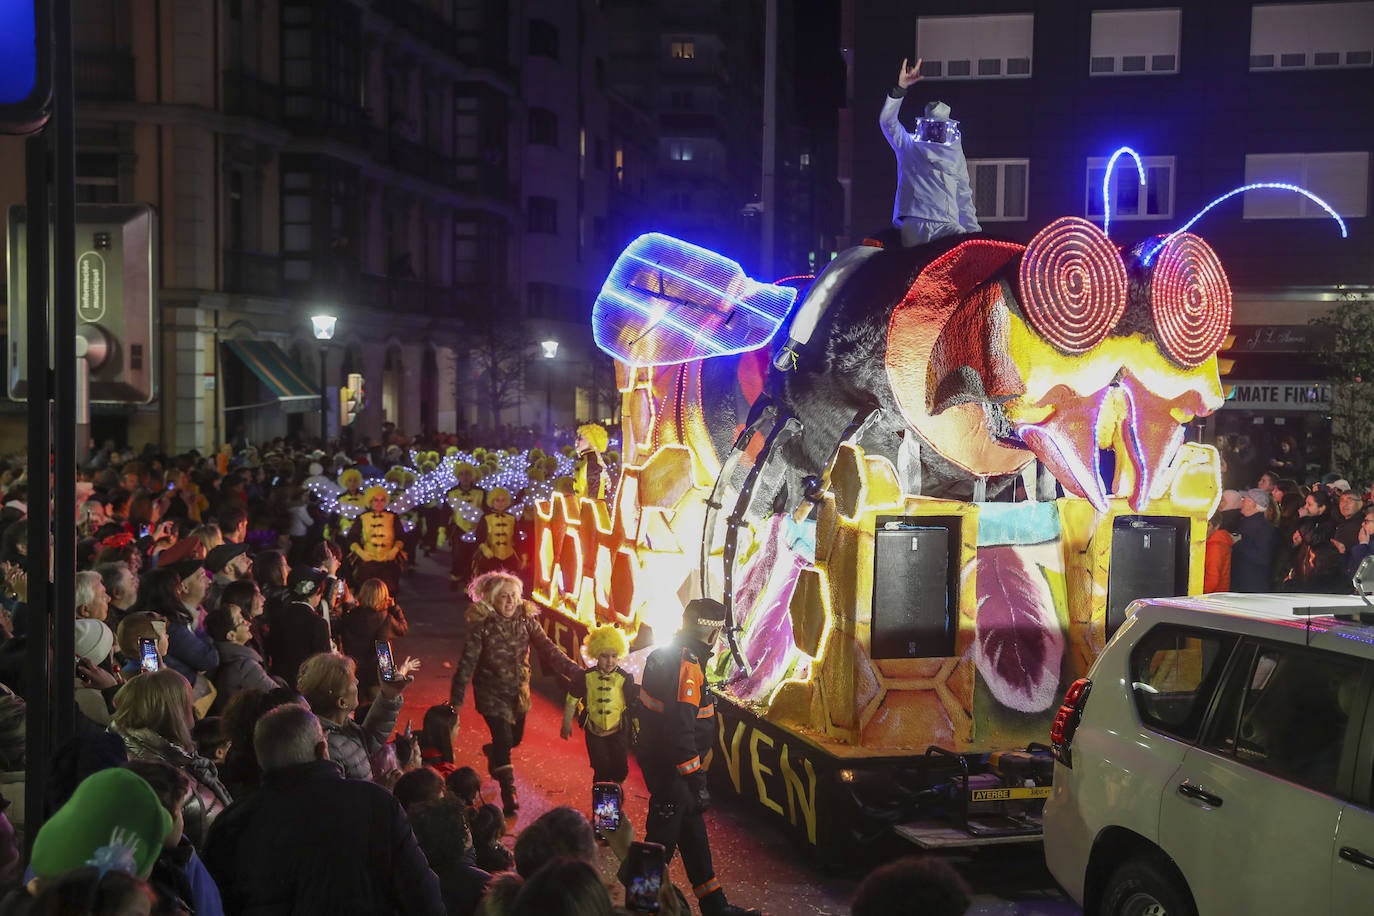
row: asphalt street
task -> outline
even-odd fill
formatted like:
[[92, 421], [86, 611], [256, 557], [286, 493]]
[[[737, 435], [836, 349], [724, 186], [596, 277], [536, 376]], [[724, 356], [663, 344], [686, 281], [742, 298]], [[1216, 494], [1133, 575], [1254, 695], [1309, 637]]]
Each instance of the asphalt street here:
[[[899, 839], [872, 851], [871, 860], [846, 868], [812, 861], [786, 833], [727, 798], [719, 798], [706, 815], [717, 873], [732, 902], [759, 907], [771, 916], [848, 913], [847, 903], [864, 871], [896, 857], [918, 851]], [[399, 727], [410, 721], [418, 731], [426, 707], [447, 701], [450, 679], [460, 657], [463, 642], [465, 597], [449, 590], [446, 551], [420, 558], [416, 569], [404, 578], [398, 599], [411, 624], [408, 636], [393, 645], [397, 662], [410, 655], [423, 661], [415, 682], [407, 690]], [[508, 844], [520, 828], [554, 806], [568, 805], [590, 812], [591, 773], [580, 731], [567, 741], [560, 740], [561, 697], [555, 697], [552, 679], [536, 683], [524, 743], [512, 754], [522, 809], [509, 826]], [[1001, 916], [1069, 916], [1080, 912], [1057, 888], [1043, 865], [1039, 845], [991, 848], [973, 854], [954, 856], [953, 861], [977, 892], [972, 913]], [[474, 710], [471, 690], [460, 714], [461, 732], [455, 752], [459, 765], [471, 765], [486, 776], [480, 746], [489, 740], [484, 720]], [[649, 798], [634, 758], [625, 788], [625, 809], [637, 831], [642, 831]], [[614, 856], [603, 847], [603, 871], [617, 903], [624, 897], [614, 878]], [[677, 856], [670, 870], [679, 887], [689, 886]], [[489, 777], [484, 784], [485, 799], [499, 803], [499, 791]]]

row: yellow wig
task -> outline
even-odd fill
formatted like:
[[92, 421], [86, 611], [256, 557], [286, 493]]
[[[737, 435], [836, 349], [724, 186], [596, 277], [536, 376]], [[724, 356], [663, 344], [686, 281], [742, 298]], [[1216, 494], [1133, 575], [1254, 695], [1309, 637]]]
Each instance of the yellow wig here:
[[577, 427], [577, 435], [586, 439], [591, 448], [599, 453], [606, 450], [610, 438], [605, 428], [594, 422]]
[[362, 476], [361, 472], [354, 468], [350, 468], [343, 471], [339, 477], [339, 483], [346, 489], [350, 489], [355, 486], [361, 485], [362, 481]]
[[365, 499], [369, 504], [379, 496], [384, 498], [390, 501], [391, 495], [387, 489], [379, 485], [374, 485], [366, 490], [364, 495]]
[[586, 654], [590, 659], [595, 660], [604, 652], [613, 652], [622, 659], [628, 652], [629, 642], [623, 631], [613, 625], [605, 624], [591, 629], [584, 638], [583, 647]]

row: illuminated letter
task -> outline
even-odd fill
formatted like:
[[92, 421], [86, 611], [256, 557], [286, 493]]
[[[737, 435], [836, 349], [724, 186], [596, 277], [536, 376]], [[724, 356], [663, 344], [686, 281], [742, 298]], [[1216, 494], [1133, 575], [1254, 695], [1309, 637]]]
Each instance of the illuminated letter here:
[[765, 743], [771, 748], [775, 742], [766, 734], [758, 730], [753, 730], [750, 741], [750, 748], [754, 779], [756, 784], [758, 800], [765, 806], [779, 815], [784, 815], [781, 805], [769, 798], [763, 776], [773, 773], [773, 770], [762, 763], [759, 756], [758, 747], [760, 743]]
[[809, 788], [804, 789], [800, 777], [790, 763], [788, 745], [784, 744], [781, 755], [781, 769], [787, 796], [790, 820], [794, 827], [797, 823], [797, 810], [800, 805], [808, 839], [814, 845], [816, 841], [816, 806], [815, 802], [816, 780], [814, 769], [810, 759], [803, 758], [801, 762], [805, 769]]
[[742, 794], [739, 756], [740, 742], [744, 727], [742, 722], [736, 723], [733, 738], [727, 748], [724, 734], [725, 724], [725, 718], [718, 714], [716, 718], [718, 726], [719, 743], [728, 773], [732, 781], [736, 794]]

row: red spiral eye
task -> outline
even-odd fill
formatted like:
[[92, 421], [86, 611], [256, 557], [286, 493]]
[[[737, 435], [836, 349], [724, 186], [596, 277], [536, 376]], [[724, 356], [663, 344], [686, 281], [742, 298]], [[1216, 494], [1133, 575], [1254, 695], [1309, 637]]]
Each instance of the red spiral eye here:
[[1183, 233], [1169, 239], [1156, 255], [1150, 286], [1151, 308], [1158, 338], [1167, 354], [1184, 367], [1198, 366], [1218, 351], [1229, 330], [1232, 317], [1232, 294], [1228, 279], [1217, 255], [1201, 238], [1189, 233]]
[[1070, 216], [1057, 219], [1036, 235], [1028, 247], [1020, 265], [1021, 306], [1026, 319], [1041, 336], [1062, 352], [1073, 354], [1085, 353], [1102, 341], [1122, 317], [1127, 305], [1127, 276], [1125, 266], [1116, 248], [1098, 227], [1084, 219]]

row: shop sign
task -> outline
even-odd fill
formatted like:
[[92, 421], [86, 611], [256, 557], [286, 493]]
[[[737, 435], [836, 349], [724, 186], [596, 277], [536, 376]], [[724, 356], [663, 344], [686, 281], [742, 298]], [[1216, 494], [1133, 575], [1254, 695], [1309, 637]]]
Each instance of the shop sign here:
[[1332, 398], [1331, 385], [1317, 382], [1267, 381], [1248, 381], [1225, 386], [1226, 401], [1224, 407], [1254, 410], [1295, 411], [1330, 411]]
[[1231, 352], [1312, 352], [1330, 348], [1334, 342], [1334, 329], [1327, 326], [1301, 325], [1237, 325], [1232, 328], [1233, 343], [1226, 351]]

